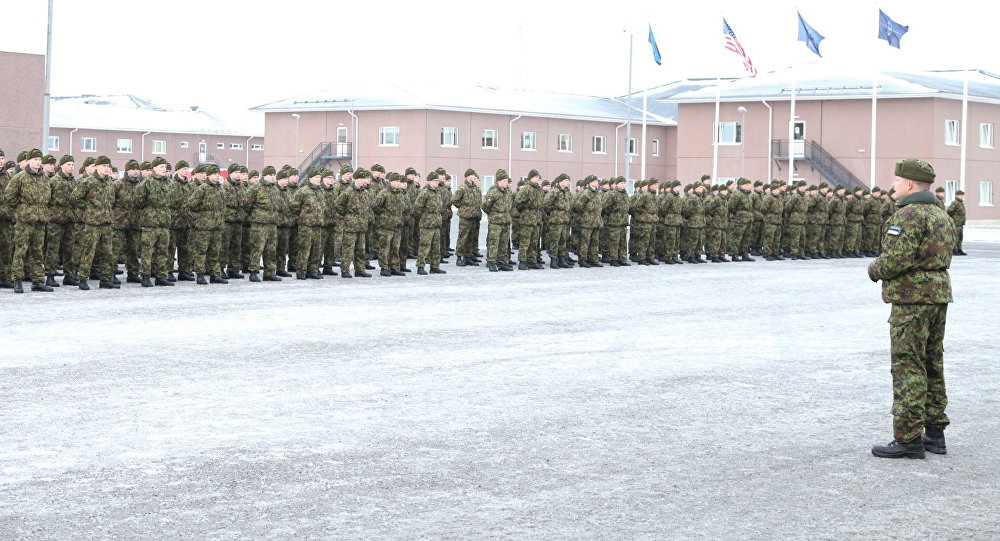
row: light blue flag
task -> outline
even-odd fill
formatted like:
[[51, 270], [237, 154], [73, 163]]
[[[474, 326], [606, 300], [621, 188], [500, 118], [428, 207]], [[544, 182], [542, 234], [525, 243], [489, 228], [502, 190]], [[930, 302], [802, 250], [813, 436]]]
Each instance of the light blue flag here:
[[826, 38], [818, 32], [807, 23], [804, 20], [800, 13], [797, 12], [799, 21], [798, 40], [805, 42], [807, 47], [813, 52], [819, 56], [822, 57], [819, 51], [819, 43]]
[[648, 41], [651, 43], [654, 60], [658, 65], [662, 65], [661, 62], [661, 56], [650, 23], [649, 26]]
[[889, 45], [899, 49], [901, 37], [908, 31], [908, 27], [895, 22], [890, 18], [880, 9], [879, 12], [879, 29], [878, 38], [886, 40]]

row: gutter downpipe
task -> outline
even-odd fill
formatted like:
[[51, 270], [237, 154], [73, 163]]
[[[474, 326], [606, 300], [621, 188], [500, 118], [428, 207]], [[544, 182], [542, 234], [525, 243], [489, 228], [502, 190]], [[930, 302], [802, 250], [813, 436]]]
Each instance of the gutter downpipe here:
[[614, 176], [616, 177], [620, 175], [618, 175], [619, 159], [619, 151], [620, 141], [618, 135], [620, 128], [626, 126], [627, 122], [621, 124], [616, 127], [615, 138], [616, 145], [615, 158], [615, 169]]
[[762, 99], [763, 105], [768, 108], [769, 112], [768, 133], [768, 137], [767, 142], [768, 148], [765, 155], [768, 163], [768, 172], [765, 178], [769, 183], [772, 178], [773, 169], [771, 151], [773, 133], [773, 111], [771, 106], [766, 101]]
[[508, 153], [508, 175], [512, 175], [512, 151], [513, 123], [523, 117], [520, 114], [516, 117], [509, 121], [509, 130]]
[[144, 138], [152, 132], [148, 131], [141, 135], [141, 145], [140, 158], [140, 162], [145, 161], [144, 156]]
[[70, 131], [69, 136], [69, 145], [68, 149], [67, 154], [71, 154], [72, 153], [73, 145], [73, 135], [77, 130], [78, 132], [79, 128], [74, 128]]
[[359, 137], [358, 135], [359, 125], [359, 120], [357, 116], [350, 107], [347, 111], [349, 115], [353, 118], [354, 122], [354, 132], [355, 144], [352, 145], [352, 168], [357, 162], [357, 157]]

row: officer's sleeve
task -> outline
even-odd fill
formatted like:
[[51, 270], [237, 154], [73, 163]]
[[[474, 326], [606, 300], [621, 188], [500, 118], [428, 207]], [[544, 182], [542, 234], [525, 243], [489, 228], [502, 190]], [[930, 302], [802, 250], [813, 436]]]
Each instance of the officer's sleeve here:
[[884, 234], [883, 243], [883, 252], [868, 267], [869, 278], [874, 282], [892, 279], [907, 273], [916, 267], [921, 239], [923, 235], [919, 224], [914, 223], [904, 224], [897, 222], [890, 222]]

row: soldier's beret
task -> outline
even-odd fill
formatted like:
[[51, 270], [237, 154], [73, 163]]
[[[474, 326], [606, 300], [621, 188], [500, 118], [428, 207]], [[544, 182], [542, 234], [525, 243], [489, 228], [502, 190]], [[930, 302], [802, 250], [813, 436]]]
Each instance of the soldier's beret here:
[[16, 167], [16, 163], [12, 161], [7, 161], [4, 165], [4, 169], [9, 169], [15, 167]]
[[410, 174], [416, 175], [418, 174], [414, 167], [407, 167], [405, 171], [405, 175], [412, 175]]
[[153, 167], [150, 161], [143, 161], [140, 165], [140, 169], [143, 170], [149, 170]]
[[474, 176], [478, 176], [475, 170], [470, 168], [465, 171], [464, 177]]
[[558, 183], [565, 179], [567, 180], [570, 179], [569, 175], [568, 175], [564, 173], [560, 173], [553, 181], [553, 183]]
[[829, 187], [828, 183], [824, 181], [819, 184], [819, 188], [827, 188]]
[[350, 165], [342, 165], [339, 171], [340, 176], [341, 175], [349, 173], [352, 173], [353, 171]]
[[737, 183], [739, 185], [747, 185], [751, 184], [751, 181], [748, 179], [744, 178], [740, 178]]
[[770, 184], [770, 188], [773, 190], [778, 189], [782, 186], [781, 182], [775, 181], [774, 181]]
[[535, 177], [539, 177], [541, 176], [539, 172], [535, 169], [531, 169], [533, 170], [530, 170], [527, 176], [529, 180], [530, 179]]
[[175, 165], [174, 168], [178, 170], [190, 167], [190, 165], [187, 161], [183, 160], [179, 160]]
[[17, 156], [16, 161], [19, 162], [23, 161], [27, 159], [28, 151], [22, 151], [17, 154]]
[[101, 155], [103, 156], [98, 156], [95, 160], [94, 165], [111, 165], [111, 161], [109, 157], [105, 156]]
[[62, 156], [59, 161], [58, 164], [60, 166], [64, 165], [66, 163], [71, 162], [75, 162], [73, 156], [67, 154]]
[[281, 168], [281, 170], [287, 171], [287, 170], [291, 169], [291, 165], [287, 164], [284, 164]]
[[759, 187], [763, 186], [764, 183], [762, 181], [758, 180], [753, 183], [753, 184], [755, 187]]
[[945, 191], [943, 187], [937, 187], [939, 188], [935, 189], [935, 193], [944, 193], [944, 191]]
[[217, 174], [220, 172], [220, 168], [217, 165], [211, 164], [205, 166], [205, 173], [209, 175]]
[[169, 165], [166, 159], [162, 157], [155, 157], [150, 163], [151, 167], [156, 167], [160, 165]]
[[504, 169], [498, 169], [495, 174], [495, 180], [498, 181], [506, 179], [509, 180], [509, 176], [506, 170]]
[[39, 149], [35, 148], [25, 152], [25, 156], [23, 159], [43, 158], [42, 152]]
[[871, 189], [872, 193], [877, 193], [881, 192], [881, 189], [877, 186], [876, 186]]
[[447, 175], [447, 173], [445, 169], [441, 167], [440, 167], [435, 170], [435, 174], [438, 175]]
[[256, 178], [260, 176], [260, 173], [256, 170], [249, 170], [248, 173], [248, 178]]
[[838, 191], [844, 189], [846, 188], [843, 185], [839, 184], [837, 184], [834, 189]]
[[541, 186], [549, 186], [550, 182], [548, 180], [544, 180], [541, 182]]
[[323, 169], [321, 173], [322, 178], [323, 177], [336, 177], [335, 173], [331, 170], [327, 169]]
[[362, 168], [357, 168], [353, 174], [353, 178], [357, 179], [366, 178], [370, 178], [372, 173]]
[[392, 172], [388, 174], [388, 180], [393, 181], [400, 182], [403, 178], [403, 176], [396, 172]]
[[448, 174], [445, 174], [446, 180], [451, 181], [452, 179], [452, 175]]
[[309, 178], [317, 175], [321, 172], [320, 171], [312, 166], [308, 166], [305, 170], [305, 177]]
[[42, 157], [42, 164], [56, 164], [56, 158], [51, 155], [47, 154]]
[[672, 187], [680, 186], [681, 184], [681, 182], [680, 181], [675, 179], [671, 184], [672, 184]]
[[228, 166], [227, 171], [229, 173], [238, 172], [240, 165], [234, 162]]
[[288, 174], [287, 169], [282, 169], [276, 172], [276, 180], [284, 179], [288, 177]]
[[670, 181], [663, 181], [658, 184], [658, 186], [661, 190], [665, 190], [670, 188], [672, 184]]
[[288, 172], [289, 177], [293, 176], [297, 176], [299, 175], [299, 171], [295, 168], [290, 168], [289, 167]]
[[372, 171], [376, 171], [384, 173], [386, 172], [384, 167], [377, 163], [373, 165], [372, 165], [370, 169]]
[[919, 159], [911, 158], [902, 160], [896, 163], [895, 168], [895, 175], [901, 177], [920, 182], [933, 183], [936, 175], [932, 166], [928, 163]]
[[602, 179], [599, 181], [599, 185], [606, 186], [610, 186], [612, 183], [612, 179]]
[[242, 173], [248, 173], [249, 171], [247, 167], [245, 166], [240, 166], [239, 171]]
[[864, 195], [870, 195], [871, 193], [868, 189], [864, 189], [862, 193]]
[[131, 159], [126, 162], [125, 166], [125, 170], [128, 170], [139, 169], [139, 164], [137, 160]]
[[705, 174], [701, 176], [700, 181], [705, 181], [711, 179], [711, 175]]
[[955, 193], [955, 195], [965, 195], [965, 192], [962, 190], [957, 190]]
[[276, 168], [272, 165], [268, 165], [263, 168], [262, 173], [263, 176], [272, 175], [276, 174]]
[[198, 164], [192, 169], [191, 173], [194, 174], [205, 173], [206, 171], [206, 166], [203, 164]]

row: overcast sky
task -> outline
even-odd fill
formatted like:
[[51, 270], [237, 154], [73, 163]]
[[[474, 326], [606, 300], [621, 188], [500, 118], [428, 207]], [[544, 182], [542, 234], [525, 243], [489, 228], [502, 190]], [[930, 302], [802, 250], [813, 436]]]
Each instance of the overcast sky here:
[[[886, 0], [877, 3], [869, 0], [670, 1], [574, 2], [537, 0], [508, 0], [501, 2], [284, 0], [276, 3], [238, 0], [55, 0], [52, 81], [52, 95], [131, 93], [167, 106], [199, 105], [208, 109], [245, 108], [337, 85], [343, 78], [404, 83], [414, 79], [461, 85], [478, 84], [608, 96], [624, 95], [628, 88], [629, 33], [634, 34], [634, 89], [660, 85], [682, 77], [740, 76], [743, 72], [738, 56], [722, 49], [721, 18], [727, 19], [760, 73], [811, 62], [885, 69], [956, 69], [975, 67], [1000, 73], [1000, 55], [996, 54], [992, 2], [961, 0], [946, 2]], [[0, 0], [5, 25], [0, 35], [0, 49], [45, 54], [46, 0]], [[878, 7], [909, 29], [899, 51], [876, 39]], [[827, 39], [820, 45], [822, 60], [797, 41], [797, 11]], [[652, 25], [664, 62], [656, 66], [647, 39], [647, 23]]]

